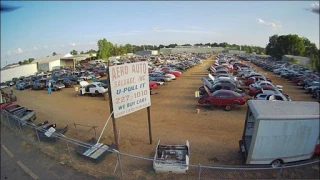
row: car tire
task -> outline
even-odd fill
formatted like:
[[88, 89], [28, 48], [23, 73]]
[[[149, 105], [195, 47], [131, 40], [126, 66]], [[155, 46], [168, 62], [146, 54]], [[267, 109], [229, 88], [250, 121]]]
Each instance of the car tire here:
[[239, 102], [234, 102], [232, 106], [235, 108], [239, 108], [240, 105]]
[[228, 104], [225, 108], [225, 111], [230, 111], [231, 110], [231, 106], [229, 105]]
[[99, 96], [99, 91], [97, 89], [95, 92], [96, 97], [98, 94]]
[[204, 104], [207, 109], [213, 109], [213, 106], [210, 101], [205, 101]]
[[271, 163], [271, 165], [273, 168], [277, 168], [281, 166], [282, 165], [282, 161], [279, 159], [275, 160]]

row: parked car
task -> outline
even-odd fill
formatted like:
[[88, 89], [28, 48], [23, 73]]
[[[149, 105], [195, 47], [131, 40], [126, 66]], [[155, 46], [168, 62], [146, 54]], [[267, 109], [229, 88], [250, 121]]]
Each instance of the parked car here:
[[11, 87], [12, 85], [13, 87], [14, 83], [13, 81], [6, 81], [5, 85], [6, 83], [6, 85]]
[[16, 85], [17, 90], [21, 90], [28, 89], [31, 87], [30, 83], [24, 82], [25, 81], [21, 81], [17, 84]]
[[71, 80], [67, 78], [62, 78], [64, 79], [58, 80], [63, 84], [64, 84], [66, 88], [70, 88], [75, 87], [73, 86], [77, 83], [73, 81], [71, 81]]
[[319, 89], [320, 83], [317, 81], [313, 81], [309, 86], [305, 86], [305, 90], [306, 89], [308, 93], [312, 93], [316, 90], [317, 90], [318, 87]]
[[107, 92], [108, 90], [108, 88], [105, 88], [103, 83], [99, 82], [94, 82], [90, 84], [86, 81], [81, 81], [80, 84], [79, 92], [81, 96], [82, 95], [89, 94], [94, 95], [92, 94], [97, 95], [102, 94]]
[[159, 73], [150, 73], [149, 75], [149, 79], [152, 81], [156, 81], [169, 82], [172, 80], [170, 77], [163, 75]]
[[149, 84], [150, 90], [156, 89], [158, 86], [157, 87], [157, 82], [155, 81], [149, 81]]
[[32, 85], [32, 90], [41, 90], [46, 88], [46, 81], [44, 80], [35, 80]]
[[209, 93], [200, 97], [198, 101], [199, 104], [206, 105], [207, 107], [220, 106], [225, 106], [225, 110], [227, 111], [231, 110], [231, 107], [237, 107], [241, 105], [244, 105], [246, 101], [244, 95], [230, 90], [218, 90], [208, 95]]

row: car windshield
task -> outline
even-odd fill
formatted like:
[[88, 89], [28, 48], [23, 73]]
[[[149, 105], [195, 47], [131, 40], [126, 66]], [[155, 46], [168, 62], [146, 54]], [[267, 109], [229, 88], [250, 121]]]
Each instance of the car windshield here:
[[102, 84], [100, 83], [95, 85], [99, 86], [97, 87], [102, 87]]

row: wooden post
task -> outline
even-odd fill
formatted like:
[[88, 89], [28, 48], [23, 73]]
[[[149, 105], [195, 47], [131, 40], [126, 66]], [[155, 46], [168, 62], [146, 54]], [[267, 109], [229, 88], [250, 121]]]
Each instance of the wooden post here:
[[[110, 113], [112, 113], [113, 111], [112, 97], [111, 92], [110, 80], [109, 71], [109, 63], [108, 61], [107, 72], [107, 77], [108, 91], [109, 101]], [[114, 139], [116, 147], [116, 148], [119, 152], [118, 135], [116, 125], [116, 121], [114, 117], [114, 113], [111, 116], [113, 124]]]
[[149, 139], [151, 145], [152, 143], [152, 139], [151, 124], [151, 120], [150, 111], [150, 107], [151, 106], [147, 107], [148, 120], [149, 134]]

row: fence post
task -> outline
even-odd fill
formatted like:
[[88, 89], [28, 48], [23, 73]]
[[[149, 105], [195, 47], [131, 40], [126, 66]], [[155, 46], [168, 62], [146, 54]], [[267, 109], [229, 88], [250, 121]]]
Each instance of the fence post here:
[[122, 168], [120, 157], [120, 154], [117, 150], [117, 157], [119, 164], [120, 169], [121, 179], [124, 180]]
[[199, 162], [198, 176], [198, 180], [200, 180], [201, 176], [201, 166]]
[[72, 162], [72, 160], [70, 150], [68, 143], [68, 141], [65, 142], [67, 142], [67, 146], [68, 152], [70, 159], [71, 164]]
[[37, 138], [39, 142], [41, 142], [39, 136], [38, 132], [37, 127], [35, 127]]
[[280, 169], [277, 179], [279, 179], [277, 180], [281, 179], [282, 175], [282, 172], [283, 168]]

